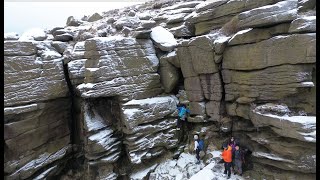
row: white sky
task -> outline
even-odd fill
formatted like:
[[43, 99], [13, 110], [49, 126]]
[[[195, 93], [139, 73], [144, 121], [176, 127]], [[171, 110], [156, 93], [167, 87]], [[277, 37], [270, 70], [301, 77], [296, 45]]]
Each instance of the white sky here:
[[140, 0], [133, 2], [126, 1], [118, 2], [120, 1], [96, 2], [4, 2], [4, 32], [15, 32], [21, 35], [25, 31], [32, 28], [38, 28], [49, 29], [60, 26], [60, 27], [64, 27], [69, 16], [73, 16], [79, 18], [83, 17], [84, 15], [88, 15], [92, 14], [96, 12], [100, 12], [107, 11], [113, 9], [123, 8], [123, 7], [146, 2], [148, 0]]

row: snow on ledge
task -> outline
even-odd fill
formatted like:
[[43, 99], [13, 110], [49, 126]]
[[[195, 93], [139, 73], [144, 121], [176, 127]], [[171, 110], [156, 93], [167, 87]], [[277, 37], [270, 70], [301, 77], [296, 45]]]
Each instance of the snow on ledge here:
[[146, 105], [155, 104], [164, 103], [168, 102], [175, 101], [175, 100], [174, 96], [166, 96], [164, 97], [157, 97], [144, 99], [138, 100], [132, 100], [124, 104], [125, 106], [130, 105]]

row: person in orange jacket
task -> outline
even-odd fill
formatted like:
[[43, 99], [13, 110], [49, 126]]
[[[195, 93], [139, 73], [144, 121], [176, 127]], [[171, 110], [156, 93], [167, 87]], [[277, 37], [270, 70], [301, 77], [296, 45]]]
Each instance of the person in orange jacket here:
[[228, 179], [230, 178], [231, 174], [232, 157], [232, 147], [227, 145], [228, 144], [224, 144], [223, 147], [224, 149], [221, 155], [224, 161], [224, 168], [225, 166], [224, 174], [227, 174], [228, 172]]

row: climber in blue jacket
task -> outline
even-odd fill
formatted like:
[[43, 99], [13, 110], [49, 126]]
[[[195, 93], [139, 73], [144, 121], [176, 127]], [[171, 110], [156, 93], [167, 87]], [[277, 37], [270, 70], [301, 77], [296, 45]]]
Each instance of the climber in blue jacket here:
[[187, 112], [188, 113], [190, 113], [190, 110], [188, 108], [187, 109], [185, 105], [178, 105], [177, 110], [178, 108], [178, 117], [177, 126], [177, 130], [180, 130], [182, 121], [186, 121]]

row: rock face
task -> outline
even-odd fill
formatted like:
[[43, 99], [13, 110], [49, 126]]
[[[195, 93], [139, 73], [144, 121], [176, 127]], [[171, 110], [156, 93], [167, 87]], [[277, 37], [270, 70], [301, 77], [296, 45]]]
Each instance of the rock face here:
[[[219, 155], [209, 152], [218, 149], [231, 134], [238, 139], [241, 147], [246, 148], [251, 152], [244, 175], [250, 179], [315, 179], [316, 167], [316, 99], [316, 17], [315, 0], [234, 0], [196, 1], [179, 0], [173, 1], [155, 1], [84, 17], [80, 21], [70, 16], [65, 27], [58, 27], [48, 31], [37, 29], [18, 35], [14, 33], [4, 34], [4, 171], [5, 179], [174, 179], [198, 178], [205, 171], [214, 177], [221, 169], [210, 170], [220, 167], [215, 160]], [[195, 156], [187, 154], [192, 148], [194, 133], [204, 137], [207, 152], [199, 166], [194, 165]], [[188, 123], [177, 129], [177, 104], [185, 104], [191, 110], [187, 118]]]
[[166, 149], [171, 149], [177, 146], [178, 140], [176, 136], [176, 129], [174, 129], [176, 125], [176, 119], [174, 113], [176, 109], [176, 99], [172, 97], [156, 97], [152, 98], [138, 100], [133, 100], [126, 103], [121, 106], [122, 111], [121, 115], [123, 124], [123, 131], [126, 135], [124, 142], [123, 142], [126, 146], [127, 151], [129, 159], [132, 163], [137, 164], [141, 163], [145, 159], [149, 159], [164, 153]]
[[55, 52], [54, 48], [48, 43], [38, 43], [34, 41], [25, 42], [23, 41], [5, 41], [4, 44], [4, 75], [5, 79], [4, 96], [4, 131], [5, 151], [4, 170], [7, 179], [24, 179], [31, 178], [39, 170], [50, 172], [59, 172], [64, 166], [66, 159], [71, 152], [69, 123], [71, 116], [71, 103], [68, 94], [68, 89], [63, 70], [63, 62], [59, 53]]

